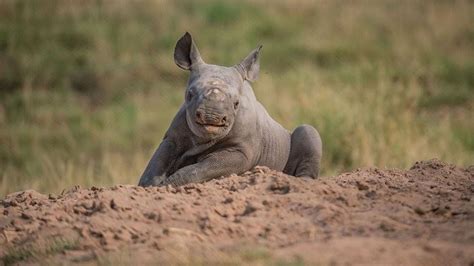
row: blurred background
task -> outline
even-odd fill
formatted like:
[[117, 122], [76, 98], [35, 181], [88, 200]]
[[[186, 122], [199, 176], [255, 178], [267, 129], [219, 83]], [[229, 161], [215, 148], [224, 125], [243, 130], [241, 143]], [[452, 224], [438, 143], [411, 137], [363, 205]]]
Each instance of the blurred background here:
[[186, 31], [191, 32], [206, 62], [223, 65], [236, 64], [259, 44], [263, 44], [260, 79], [253, 86], [257, 96], [273, 117], [289, 130], [305, 122], [316, 127], [322, 135], [324, 146], [322, 174], [328, 176], [366, 166], [407, 168], [417, 161], [434, 157], [461, 165], [472, 165], [474, 157], [474, 1], [421, 1], [411, 0], [363, 1], [274, 1], [244, 0], [240, 1], [126, 0], [0, 0], [0, 196], [19, 190], [34, 188], [44, 193], [57, 192], [74, 185], [99, 186], [121, 183], [135, 184], [182, 102], [188, 73], [174, 65], [173, 52], [176, 41]]

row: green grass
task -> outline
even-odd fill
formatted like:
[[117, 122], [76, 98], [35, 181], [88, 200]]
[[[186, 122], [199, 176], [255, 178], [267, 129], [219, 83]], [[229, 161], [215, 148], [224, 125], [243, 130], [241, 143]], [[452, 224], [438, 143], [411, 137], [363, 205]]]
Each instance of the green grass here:
[[73, 240], [63, 239], [55, 236], [52, 240], [49, 240], [41, 245], [29, 245], [17, 248], [15, 247], [10, 248], [1, 259], [3, 265], [14, 265], [20, 262], [29, 261], [34, 261], [43, 262], [43, 264], [47, 264], [45, 260], [50, 256], [53, 256], [59, 253], [63, 252], [67, 250], [74, 250], [77, 246], [77, 241]]
[[106, 266], [111, 265], [129, 265], [131, 264], [150, 265], [162, 264], [167, 265], [267, 265], [290, 266], [297, 266], [306, 265], [305, 261], [299, 256], [287, 257], [281, 257], [266, 248], [259, 246], [241, 244], [222, 250], [203, 247], [197, 249], [190, 247], [184, 248], [183, 246], [179, 247], [167, 246], [162, 250], [153, 252], [127, 248], [122, 248], [117, 251], [102, 254], [92, 261], [88, 261], [89, 264], [94, 264]]
[[355, 1], [349, 2], [275, 1], [270, 4], [264, 1], [162, 1], [142, 0], [133, 2], [88, 0], [79, 2], [60, 0], [34, 1], [7, 1], [0, 2], [0, 195], [23, 189], [32, 188], [44, 192], [60, 192], [63, 188], [78, 184], [85, 186], [136, 182], [182, 101], [187, 74], [174, 65], [172, 55], [175, 42], [186, 31], [193, 33], [205, 61], [228, 66], [237, 63], [259, 44], [263, 44], [260, 79], [254, 84], [255, 93], [274, 118], [290, 130], [302, 123], [313, 124], [320, 132], [324, 142], [323, 175], [331, 175], [363, 166], [408, 167], [415, 161], [436, 157], [460, 165], [472, 165], [474, 156], [474, 78], [474, 5], [472, 1]]

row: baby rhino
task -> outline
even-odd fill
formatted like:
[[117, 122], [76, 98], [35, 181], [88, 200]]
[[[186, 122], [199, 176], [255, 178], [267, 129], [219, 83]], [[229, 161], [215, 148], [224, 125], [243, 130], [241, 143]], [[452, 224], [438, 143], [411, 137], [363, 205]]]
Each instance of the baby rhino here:
[[174, 118], [161, 143], [153, 155], [139, 181], [140, 186], [182, 185], [194, 182], [202, 182], [234, 173], [239, 174], [249, 170], [258, 165], [265, 166], [295, 176], [317, 178], [319, 173], [322, 150], [322, 141], [316, 129], [308, 125], [299, 126], [291, 133], [271, 118], [265, 109], [256, 99], [250, 83], [257, 80], [259, 72], [259, 55], [262, 45], [254, 50], [240, 63], [231, 67], [225, 67], [205, 63], [202, 58], [190, 34], [186, 33], [176, 44], [174, 55], [175, 62], [180, 68], [191, 71], [185, 94], [185, 101]]

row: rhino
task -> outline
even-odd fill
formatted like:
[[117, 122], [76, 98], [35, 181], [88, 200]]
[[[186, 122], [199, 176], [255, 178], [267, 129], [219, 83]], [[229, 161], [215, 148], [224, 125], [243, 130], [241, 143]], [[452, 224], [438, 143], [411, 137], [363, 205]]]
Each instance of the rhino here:
[[322, 142], [318, 131], [310, 125], [300, 125], [291, 133], [274, 120], [256, 98], [251, 83], [256, 81], [259, 74], [259, 56], [263, 45], [259, 46], [238, 64], [230, 67], [207, 64], [203, 60], [195, 42], [187, 31], [177, 42], [174, 51], [174, 60], [177, 66], [190, 72], [185, 93], [184, 102], [174, 118], [161, 143], [152, 156], [139, 181], [139, 186], [161, 186], [168, 185], [179, 186], [196, 182], [204, 182], [215, 178], [232, 174], [240, 174], [257, 166], [263, 166], [298, 177], [318, 178], [322, 154]]

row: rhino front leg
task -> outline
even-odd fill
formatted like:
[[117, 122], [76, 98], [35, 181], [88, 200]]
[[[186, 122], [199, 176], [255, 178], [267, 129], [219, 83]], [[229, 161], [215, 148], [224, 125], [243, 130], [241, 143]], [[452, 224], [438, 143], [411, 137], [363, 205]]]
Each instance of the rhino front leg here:
[[210, 180], [217, 177], [229, 175], [234, 173], [239, 174], [249, 169], [250, 167], [246, 156], [242, 153], [238, 151], [219, 151], [209, 155], [199, 162], [195, 164], [184, 167], [180, 169], [170, 176], [164, 179], [159, 185], [164, 185], [171, 184], [175, 186], [178, 186], [190, 183], [202, 182]]
[[165, 138], [159, 146], [155, 152], [150, 160], [139, 181], [139, 186], [151, 186], [156, 184], [156, 177], [164, 176], [169, 167], [170, 163], [176, 159], [176, 145], [171, 141]]
[[301, 125], [294, 130], [291, 136], [291, 145], [289, 158], [287, 163], [283, 172], [287, 174], [299, 177], [306, 177], [317, 178], [319, 175], [322, 153], [322, 142], [318, 131], [313, 127], [309, 125]]

